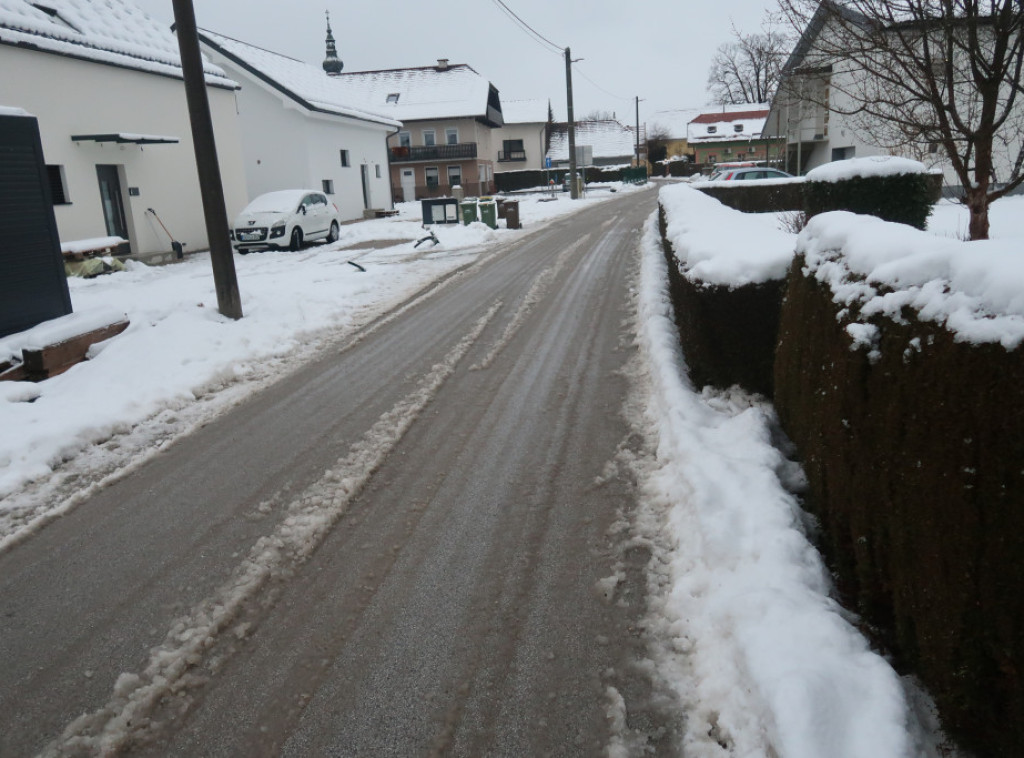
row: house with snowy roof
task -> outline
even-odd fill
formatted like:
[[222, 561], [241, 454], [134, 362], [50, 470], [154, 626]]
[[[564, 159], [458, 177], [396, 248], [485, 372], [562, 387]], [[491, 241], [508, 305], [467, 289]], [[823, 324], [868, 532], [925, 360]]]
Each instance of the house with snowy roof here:
[[453, 64], [442, 58], [434, 65], [424, 67], [340, 73], [335, 76], [352, 90], [362, 92], [366, 104], [403, 123], [402, 129], [389, 138], [391, 178], [395, 199], [407, 201], [452, 194], [452, 187], [461, 186], [466, 195], [484, 195], [494, 192], [494, 153], [492, 132], [503, 125], [503, 112], [498, 90], [484, 77], [467, 64]]
[[[636, 152], [636, 132], [615, 119], [601, 119], [597, 120], [575, 122], [575, 144], [577, 148], [588, 146], [592, 149], [593, 166], [611, 166], [632, 165]], [[564, 168], [569, 166], [568, 123], [557, 123], [552, 125], [548, 154], [553, 168]]]
[[665, 149], [665, 160], [677, 160], [693, 156], [688, 140], [688, 131], [689, 123], [701, 114], [701, 109], [695, 108], [660, 110], [648, 119], [647, 133], [649, 141], [657, 137]]
[[387, 139], [398, 132], [402, 122], [374, 106], [375, 94], [350, 76], [338, 76], [342, 68], [328, 18], [325, 59], [322, 65], [313, 65], [207, 30], [198, 30], [203, 52], [241, 85], [237, 99], [246, 184], [250, 198], [272, 191], [297, 188], [322, 189], [338, 207], [341, 220], [355, 219], [393, 208]]
[[[207, 248], [208, 243], [177, 40], [169, 29], [149, 17], [128, 0], [48, 0], [44, 2], [0, 0], [0, 106], [23, 109], [37, 118], [59, 236], [62, 242], [117, 236], [127, 241], [118, 252], [140, 256], [172, 253], [172, 241], [164, 226], [191, 251]], [[207, 92], [217, 138], [227, 212], [240, 211], [246, 199], [235, 109], [236, 84], [221, 68], [205, 64]]]
[[543, 169], [550, 141], [550, 129], [553, 119], [550, 101], [546, 99], [534, 99], [532, 100], [504, 101], [502, 105], [504, 125], [493, 132], [493, 143], [497, 150], [495, 169], [498, 173], [520, 170], [538, 170]]
[[689, 122], [687, 133], [688, 144], [694, 152], [696, 162], [705, 164], [738, 161], [780, 161], [782, 144], [765, 132], [765, 125], [769, 112], [768, 104], [740, 104], [742, 105], [719, 106], [715, 109], [702, 112]]

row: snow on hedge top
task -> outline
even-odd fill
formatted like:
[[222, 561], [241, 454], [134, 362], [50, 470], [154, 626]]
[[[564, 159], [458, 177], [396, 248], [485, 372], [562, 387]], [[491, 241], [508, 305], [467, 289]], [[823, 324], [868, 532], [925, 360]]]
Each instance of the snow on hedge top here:
[[906, 158], [891, 156], [870, 156], [830, 162], [809, 171], [805, 177], [807, 181], [828, 182], [836, 182], [849, 179], [910, 174], [927, 173], [928, 169], [923, 163]]
[[662, 188], [659, 199], [666, 216], [666, 236], [671, 243], [683, 274], [692, 283], [734, 287], [765, 282], [784, 278], [794, 253], [796, 235], [778, 229], [775, 214], [746, 214], [727, 207], [717, 200], [683, 183]]
[[999, 343], [1012, 350], [1024, 342], [1024, 260], [1019, 239], [966, 242], [936, 237], [913, 227], [838, 210], [813, 217], [798, 238], [796, 250], [807, 258], [805, 271], [831, 287], [836, 303], [858, 306], [861, 318], [880, 314], [901, 322], [903, 307], [913, 308], [921, 319], [939, 323], [952, 332], [958, 340], [974, 343]]
[[[45, 5], [24, 0], [0, 0], [0, 42], [27, 46], [46, 51], [149, 72], [183, 78], [177, 40], [170, 30], [152, 19], [128, 0], [105, 0], [99, 3], [88, 0], [48, 0]], [[206, 83], [234, 89], [236, 85], [219, 68], [205, 62]]]

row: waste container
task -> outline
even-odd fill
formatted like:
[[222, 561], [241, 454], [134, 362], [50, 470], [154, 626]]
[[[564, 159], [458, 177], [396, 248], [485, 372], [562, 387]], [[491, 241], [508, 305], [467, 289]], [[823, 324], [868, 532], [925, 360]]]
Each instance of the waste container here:
[[480, 220], [492, 229], [497, 229], [497, 208], [496, 203], [492, 200], [480, 201], [479, 206]]
[[505, 201], [505, 212], [506, 228], [511, 229], [520, 229], [521, 227], [519, 208], [519, 201]]
[[497, 207], [497, 215], [498, 219], [505, 219], [505, 206], [506, 200], [502, 198], [496, 199]]
[[477, 213], [477, 202], [475, 198], [471, 198], [462, 202], [460, 206], [463, 224], [468, 225], [478, 220]]

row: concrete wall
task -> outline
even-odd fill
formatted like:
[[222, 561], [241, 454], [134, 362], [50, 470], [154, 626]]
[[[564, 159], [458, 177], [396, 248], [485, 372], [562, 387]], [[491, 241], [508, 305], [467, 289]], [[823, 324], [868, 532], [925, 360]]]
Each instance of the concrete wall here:
[[[208, 246], [183, 82], [181, 80], [0, 44], [0, 104], [22, 108], [38, 117], [46, 163], [63, 167], [70, 203], [54, 207], [61, 241], [107, 236], [96, 170], [98, 164], [118, 165], [132, 254], [171, 252], [170, 240], [146, 208], [153, 208], [178, 241], [186, 242], [186, 251], [202, 250]], [[234, 92], [208, 87], [228, 215], [245, 204], [246, 198], [241, 148], [239, 140]], [[178, 137], [177, 144], [121, 145], [71, 141], [72, 135], [122, 132]], [[128, 188], [138, 188], [138, 196], [129, 196]]]
[[[491, 136], [493, 153], [489, 156], [494, 162], [495, 171], [500, 173], [510, 171], [543, 169], [546, 150], [545, 140], [547, 124], [543, 123], [534, 124], [512, 124], [493, 131]], [[503, 141], [519, 139], [523, 141], [523, 147], [526, 154], [526, 161], [510, 161], [498, 162], [498, 153], [504, 150]]]

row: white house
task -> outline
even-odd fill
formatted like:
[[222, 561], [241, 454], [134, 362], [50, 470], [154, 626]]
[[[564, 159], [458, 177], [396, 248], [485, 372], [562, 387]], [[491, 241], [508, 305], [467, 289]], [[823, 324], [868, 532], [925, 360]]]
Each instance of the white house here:
[[[609, 166], [632, 165], [636, 155], [636, 140], [635, 131], [613, 119], [575, 122], [575, 143], [576, 147], [587, 146], [592, 148], [593, 166]], [[568, 123], [556, 123], [551, 126], [550, 146], [548, 152], [553, 167], [567, 167], [569, 163]]]
[[[342, 64], [334, 56], [333, 65], [315, 66], [209, 31], [199, 30], [204, 53], [242, 85], [237, 97], [247, 190], [250, 198], [275, 190], [298, 188], [322, 189], [335, 203], [343, 220], [358, 219], [371, 209], [389, 209], [394, 206], [388, 168], [388, 137], [398, 132], [402, 122], [372, 108], [372, 95], [352, 85], [348, 77], [336, 75]], [[334, 40], [328, 25], [328, 58], [334, 51]]]
[[503, 101], [502, 106], [504, 125], [492, 133], [492, 146], [497, 149], [495, 169], [497, 173], [520, 170], [543, 170], [550, 139], [550, 128], [553, 118], [549, 99], [535, 99], [533, 100]]
[[[171, 252], [171, 240], [149, 208], [188, 250], [206, 249], [208, 244], [177, 42], [171, 31], [153, 20], [127, 0], [39, 2], [0, 0], [0, 105], [24, 109], [38, 118], [60, 238], [63, 242], [116, 235], [129, 241], [123, 252], [138, 255]], [[206, 65], [206, 80], [228, 213], [237, 212], [246, 200], [235, 110], [235, 83], [217, 66]]]

